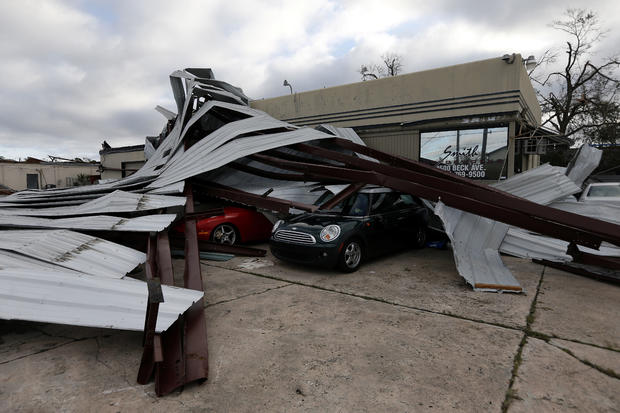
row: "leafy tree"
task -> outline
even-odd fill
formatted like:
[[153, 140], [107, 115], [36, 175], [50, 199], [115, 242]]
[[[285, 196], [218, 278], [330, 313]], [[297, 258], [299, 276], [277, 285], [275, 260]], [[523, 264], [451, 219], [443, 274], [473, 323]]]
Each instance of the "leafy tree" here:
[[363, 82], [370, 79], [377, 79], [383, 77], [396, 76], [401, 72], [403, 65], [403, 60], [402, 56], [391, 52], [381, 55], [382, 62], [379, 64], [373, 63], [369, 65], [362, 65], [358, 72], [361, 74]]
[[[539, 62], [530, 72], [530, 78], [538, 85], [537, 90], [546, 123], [550, 123], [556, 131], [564, 136], [589, 142], [614, 142], [617, 136], [620, 111], [618, 92], [620, 85], [617, 72], [620, 62], [619, 58], [611, 57], [595, 60], [594, 50], [606, 33], [601, 27], [596, 13], [580, 9], [567, 9], [562, 20], [555, 20], [551, 26], [556, 29], [565, 32], [569, 37], [563, 50], [547, 50]], [[562, 68], [545, 73], [538, 70], [544, 67], [559, 67], [555, 64], [560, 59], [561, 51], [566, 55]]]

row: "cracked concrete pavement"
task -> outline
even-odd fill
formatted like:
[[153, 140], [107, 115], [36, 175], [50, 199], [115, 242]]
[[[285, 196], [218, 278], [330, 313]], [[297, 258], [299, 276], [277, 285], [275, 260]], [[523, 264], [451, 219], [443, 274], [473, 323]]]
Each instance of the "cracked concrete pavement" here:
[[[153, 384], [142, 386], [135, 382], [141, 354], [141, 333], [13, 321], [0, 323], [0, 411], [95, 411], [100, 412], [243, 411], [511, 411], [618, 411], [620, 388], [620, 288], [509, 257], [503, 259], [528, 291], [528, 295], [474, 293], [457, 274], [450, 251], [428, 249], [403, 252], [367, 263], [358, 272], [350, 274], [285, 264], [269, 256], [260, 259], [239, 257], [226, 262], [202, 261], [209, 349], [210, 377], [206, 383], [193, 385], [162, 398], [155, 397]], [[175, 261], [175, 276], [182, 276], [182, 262]]]

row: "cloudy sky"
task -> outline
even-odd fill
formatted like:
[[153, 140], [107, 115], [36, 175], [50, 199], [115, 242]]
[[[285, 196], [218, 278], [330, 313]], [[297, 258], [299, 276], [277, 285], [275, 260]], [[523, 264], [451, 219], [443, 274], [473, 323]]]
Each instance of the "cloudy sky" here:
[[612, 29], [597, 50], [601, 56], [620, 53], [620, 7], [616, 1], [538, 1], [526, 0], [512, 1], [480, 0], [473, 2], [442, 0], [432, 1], [333, 1], [327, 0], [295, 1], [177, 0], [122, 1], [92, 0], [1, 0], [0, 8], [0, 155], [6, 158], [59, 156], [97, 159], [101, 143], [105, 139], [113, 146], [142, 144], [145, 136], [159, 133], [165, 119], [152, 109], [157, 105], [174, 108], [168, 77], [173, 70], [188, 67], [212, 67], [217, 78], [241, 87], [251, 99], [271, 97], [289, 93], [282, 83], [286, 78], [297, 92], [359, 81], [359, 66], [377, 61], [383, 53], [394, 52], [404, 56], [404, 73], [499, 56], [514, 52], [538, 56], [545, 50], [562, 44], [564, 37], [547, 24], [560, 17], [567, 7], [589, 8], [599, 13], [602, 25]]

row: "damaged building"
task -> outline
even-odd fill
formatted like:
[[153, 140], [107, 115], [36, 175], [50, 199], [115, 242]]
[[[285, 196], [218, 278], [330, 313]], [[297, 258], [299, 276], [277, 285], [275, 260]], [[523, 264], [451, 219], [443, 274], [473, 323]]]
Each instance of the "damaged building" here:
[[[425, 199], [439, 216], [452, 243], [458, 271], [474, 290], [523, 292], [521, 285], [502, 263], [500, 251], [563, 263], [581, 260], [584, 265], [594, 264], [617, 272], [620, 225], [574, 207], [553, 207], [554, 202], [570, 203], [566, 198], [575, 193], [601, 157], [595, 150], [584, 148], [569, 169], [543, 166], [489, 185], [365, 144], [354, 129], [320, 123], [302, 127], [274, 117], [250, 105], [242, 89], [216, 79], [211, 69], [190, 68], [171, 73], [170, 80], [177, 110], [159, 110], [167, 119], [160, 135], [145, 142], [146, 163], [133, 174], [96, 185], [61, 189], [21, 191], [0, 199], [0, 226], [3, 232], [0, 259], [0, 318], [144, 331], [144, 349], [137, 382], [146, 383], [154, 376], [157, 395], [164, 395], [185, 384], [207, 378], [209, 370], [200, 251], [214, 251], [261, 255], [266, 251], [198, 242], [196, 220], [221, 213], [207, 204], [211, 201], [226, 201], [256, 209], [271, 217], [317, 210], [315, 203], [327, 190], [333, 194], [330, 205], [368, 184], [384, 186]], [[516, 139], [517, 119], [499, 122], [481, 128], [488, 150], [479, 151], [491, 155], [490, 128], [505, 128], [507, 159], [512, 162], [506, 170], [515, 172], [510, 149]], [[557, 252], [534, 256], [541, 250], [524, 251], [523, 240], [544, 236], [557, 240]], [[185, 260], [184, 279], [173, 279], [171, 255], [172, 247], [182, 249]], [[521, 98], [513, 96], [503, 103], [509, 116], [531, 117], [521, 109]], [[128, 272], [144, 263], [145, 279], [132, 278]], [[185, 228], [182, 237], [169, 230], [176, 224]], [[459, 144], [460, 129], [446, 129], [457, 131], [457, 160], [462, 150]], [[469, 120], [474, 114], [475, 103], [469, 101]], [[394, 116], [400, 123], [415, 122], [398, 115]], [[497, 64], [521, 66], [520, 61], [510, 63], [499, 60]], [[466, 81], [454, 78], [454, 87]]]
[[266, 112], [276, 118], [298, 125], [315, 126], [324, 123], [353, 129], [369, 147], [415, 160], [441, 162], [445, 169], [472, 179], [498, 180], [540, 165], [540, 155], [556, 145], [568, 146], [568, 140], [541, 127], [541, 110], [521, 55], [513, 54], [497, 58], [304, 92], [274, 98], [251, 101], [251, 106]]

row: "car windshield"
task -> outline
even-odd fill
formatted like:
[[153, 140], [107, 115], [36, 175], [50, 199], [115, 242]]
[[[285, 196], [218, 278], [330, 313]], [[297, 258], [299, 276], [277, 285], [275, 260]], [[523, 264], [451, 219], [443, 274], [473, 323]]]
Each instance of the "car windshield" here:
[[588, 197], [620, 197], [620, 184], [616, 185], [609, 185], [591, 186], [588, 192]]
[[[341, 209], [341, 214], [348, 216], [363, 216], [368, 215], [369, 201], [369, 194], [365, 193], [357, 193], [357, 194], [346, 199], [342, 204]], [[340, 205], [336, 207], [337, 209]]]

